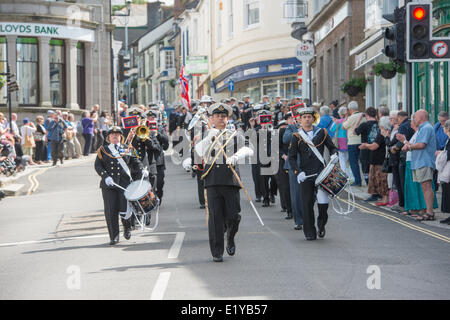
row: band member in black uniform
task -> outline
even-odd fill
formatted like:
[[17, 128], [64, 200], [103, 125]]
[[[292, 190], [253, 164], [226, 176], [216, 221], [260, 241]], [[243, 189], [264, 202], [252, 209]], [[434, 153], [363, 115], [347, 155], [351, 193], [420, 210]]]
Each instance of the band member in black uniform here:
[[[202, 137], [204, 137], [204, 134], [208, 127], [202, 122], [204, 121], [198, 120], [195, 125], [189, 132], [191, 141], [191, 162], [193, 175], [196, 177], [197, 183], [198, 197], [200, 205], [200, 209], [205, 209], [204, 184], [204, 180], [200, 179], [203, 173], [204, 165], [201, 158], [195, 151], [195, 146], [197, 142], [199, 142]], [[195, 110], [198, 110], [197, 106]]]
[[123, 140], [123, 133], [120, 127], [113, 127], [108, 131], [106, 140], [104, 145], [97, 150], [97, 157], [94, 164], [96, 172], [102, 179], [100, 185], [104, 203], [104, 212], [110, 238], [110, 245], [116, 244], [119, 240], [119, 223], [118, 219], [120, 214], [124, 230], [124, 238], [128, 240], [131, 236], [131, 212], [124, 195], [124, 191], [113, 184], [117, 184], [123, 188], [127, 188], [133, 177], [133, 180], [148, 176], [148, 171], [143, 168], [142, 164], [132, 151], [128, 151], [127, 146], [121, 143]]
[[[236, 248], [234, 240], [241, 218], [239, 214], [241, 210], [240, 205], [240, 185], [230, 167], [235, 167], [238, 162], [248, 156], [252, 156], [253, 152], [250, 147], [245, 147], [245, 137], [237, 131], [226, 130], [228, 118], [232, 116], [232, 109], [227, 105], [220, 103], [216, 103], [208, 109], [214, 127], [209, 130], [207, 136], [194, 146], [197, 154], [205, 159], [205, 169], [202, 177], [205, 182], [208, 219], [209, 240], [211, 253], [215, 262], [222, 262], [224, 249], [224, 224], [226, 224], [227, 230], [227, 244], [226, 248], [227, 252], [230, 256], [234, 255]], [[226, 159], [223, 153], [224, 148], [227, 155], [231, 153]]]
[[165, 173], [165, 160], [164, 151], [168, 149], [169, 145], [169, 141], [164, 125], [164, 121], [160, 114], [153, 110], [148, 110], [146, 116], [148, 121], [157, 121], [157, 133], [151, 132], [151, 135], [155, 135], [160, 147], [159, 152], [154, 152], [153, 154], [156, 166], [156, 173], [155, 192], [158, 197], [160, 201], [160, 206], [162, 202]]
[[279, 188], [280, 196], [280, 201], [282, 209], [282, 212], [287, 212], [286, 219], [293, 219], [292, 210], [290, 192], [289, 176], [288, 171], [286, 164], [288, 159], [289, 145], [283, 143], [283, 138], [287, 125], [286, 120], [282, 120], [278, 122], [279, 146], [279, 168], [278, 172], [275, 177]]
[[243, 107], [243, 111], [241, 115], [241, 118], [244, 125], [243, 130], [246, 131], [250, 128], [250, 124], [249, 122], [252, 117], [253, 119], [253, 110], [252, 105], [250, 102], [250, 97], [249, 95], [245, 95], [243, 98], [244, 105]]
[[[324, 148], [328, 147], [331, 157], [331, 162], [336, 163], [338, 162], [337, 150], [326, 130], [313, 125], [315, 119], [316, 113], [313, 108], [301, 108], [299, 111], [301, 124], [302, 128], [297, 132], [293, 134], [289, 151], [289, 162], [292, 169], [297, 176], [297, 180], [301, 185], [303, 205], [303, 228], [305, 236], [307, 240], [315, 240], [317, 235], [315, 225], [314, 204], [317, 197], [318, 203], [318, 209], [319, 213], [317, 221], [318, 231], [318, 236], [322, 239], [325, 235], [325, 228], [328, 218], [328, 197], [324, 191], [315, 187], [315, 180], [324, 168], [323, 160]], [[322, 159], [317, 156], [311, 147], [315, 147], [320, 155]], [[297, 165], [297, 156], [300, 156], [300, 166]]]
[[275, 181], [273, 175], [263, 174], [263, 168], [271, 168], [271, 161], [266, 161], [266, 159], [261, 159], [261, 155], [265, 158], [270, 158], [271, 156], [272, 130], [269, 130], [269, 125], [272, 125], [272, 122], [268, 123], [260, 123], [260, 116], [267, 115], [271, 115], [271, 112], [267, 110], [259, 110], [256, 115], [256, 120], [257, 124], [254, 128], [257, 134], [257, 149], [257, 163], [254, 167], [254, 172], [252, 172], [254, 177], [255, 189], [256, 190], [258, 184], [263, 198], [263, 207], [268, 207], [272, 201], [271, 200], [274, 196], [271, 191], [272, 187], [272, 183], [271, 179]]

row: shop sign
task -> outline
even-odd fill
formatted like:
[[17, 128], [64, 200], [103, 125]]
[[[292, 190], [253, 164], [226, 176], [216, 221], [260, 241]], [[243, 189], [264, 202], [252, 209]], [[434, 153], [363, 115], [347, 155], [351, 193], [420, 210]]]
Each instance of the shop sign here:
[[200, 75], [201, 74], [208, 74], [208, 57], [206, 56], [188, 56], [186, 59], [186, 63], [185, 68], [186, 74]]
[[312, 42], [303, 41], [298, 44], [298, 45], [296, 49], [296, 58], [300, 61], [308, 61], [314, 58], [314, 54], [315, 54], [314, 50], [314, 46]]
[[82, 28], [70, 26], [56, 25], [25, 23], [4, 22], [0, 22], [0, 35], [12, 35], [32, 37], [38, 37], [42, 36], [56, 38], [69, 39], [81, 41], [94, 42], [94, 31]]

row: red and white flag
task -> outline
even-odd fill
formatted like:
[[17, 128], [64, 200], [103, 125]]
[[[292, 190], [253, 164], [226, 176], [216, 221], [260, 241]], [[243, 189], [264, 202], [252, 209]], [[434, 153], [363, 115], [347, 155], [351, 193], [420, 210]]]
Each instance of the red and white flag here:
[[183, 100], [187, 105], [190, 111], [192, 111], [189, 98], [189, 88], [187, 79], [184, 76], [184, 65], [181, 70], [180, 79], [181, 93], [181, 97]]

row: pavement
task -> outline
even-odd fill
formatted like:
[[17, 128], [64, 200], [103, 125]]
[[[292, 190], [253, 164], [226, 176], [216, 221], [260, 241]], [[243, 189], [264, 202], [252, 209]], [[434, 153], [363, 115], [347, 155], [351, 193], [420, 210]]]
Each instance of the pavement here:
[[[302, 231], [294, 230], [293, 220], [284, 220], [285, 214], [280, 212], [279, 202], [263, 209], [260, 203], [255, 204], [264, 222], [262, 227], [242, 193], [241, 210], [242, 219], [236, 239], [236, 255], [231, 257], [225, 254], [223, 263], [214, 263], [210, 254], [205, 210], [199, 209], [196, 181], [179, 166], [174, 165], [168, 157], [165, 190], [159, 217], [159, 226], [155, 232], [134, 230], [130, 240], [121, 239], [117, 246], [110, 246], [103, 211], [103, 206], [98, 175], [94, 172], [93, 159], [51, 168], [34, 177], [32, 192], [2, 199], [0, 206], [0, 299], [147, 299], [151, 300], [244, 299], [256, 300], [275, 299], [297, 300], [304, 299], [448, 299], [450, 271], [450, 230], [418, 222], [357, 200], [354, 212], [342, 216], [330, 209], [326, 238], [306, 242]], [[242, 180], [250, 195], [254, 195], [250, 166], [241, 166]], [[28, 177], [20, 177], [16, 183], [25, 183], [24, 191], [30, 189]]]

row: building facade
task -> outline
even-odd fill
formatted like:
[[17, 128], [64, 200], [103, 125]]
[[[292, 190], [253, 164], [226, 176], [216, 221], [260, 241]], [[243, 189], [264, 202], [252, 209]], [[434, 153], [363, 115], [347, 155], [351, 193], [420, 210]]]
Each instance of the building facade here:
[[[110, 0], [86, 0], [61, 2], [29, 0], [2, 0], [0, 4], [0, 72], [6, 72], [8, 66], [15, 77], [20, 91], [12, 93], [11, 101], [14, 112], [41, 113], [48, 108], [68, 109], [77, 113], [76, 110], [91, 109], [93, 104], [99, 104], [102, 110], [110, 110], [112, 106], [111, 75], [111, 58], [110, 54], [112, 25], [110, 19]], [[0, 92], [0, 110], [6, 110], [6, 86]]]
[[360, 13], [364, 12], [364, 0], [317, 0], [310, 3], [310, 19], [307, 23], [308, 34], [313, 39], [315, 47], [315, 59], [311, 61], [311, 92], [312, 102], [316, 102], [327, 105], [332, 101], [337, 100], [341, 104], [353, 100], [358, 101], [360, 107], [364, 108], [364, 93], [360, 93], [355, 97], [350, 97], [341, 90], [344, 83], [352, 78], [364, 77], [364, 73], [355, 69], [354, 55], [349, 50], [360, 43], [364, 37], [364, 25], [365, 17]]

